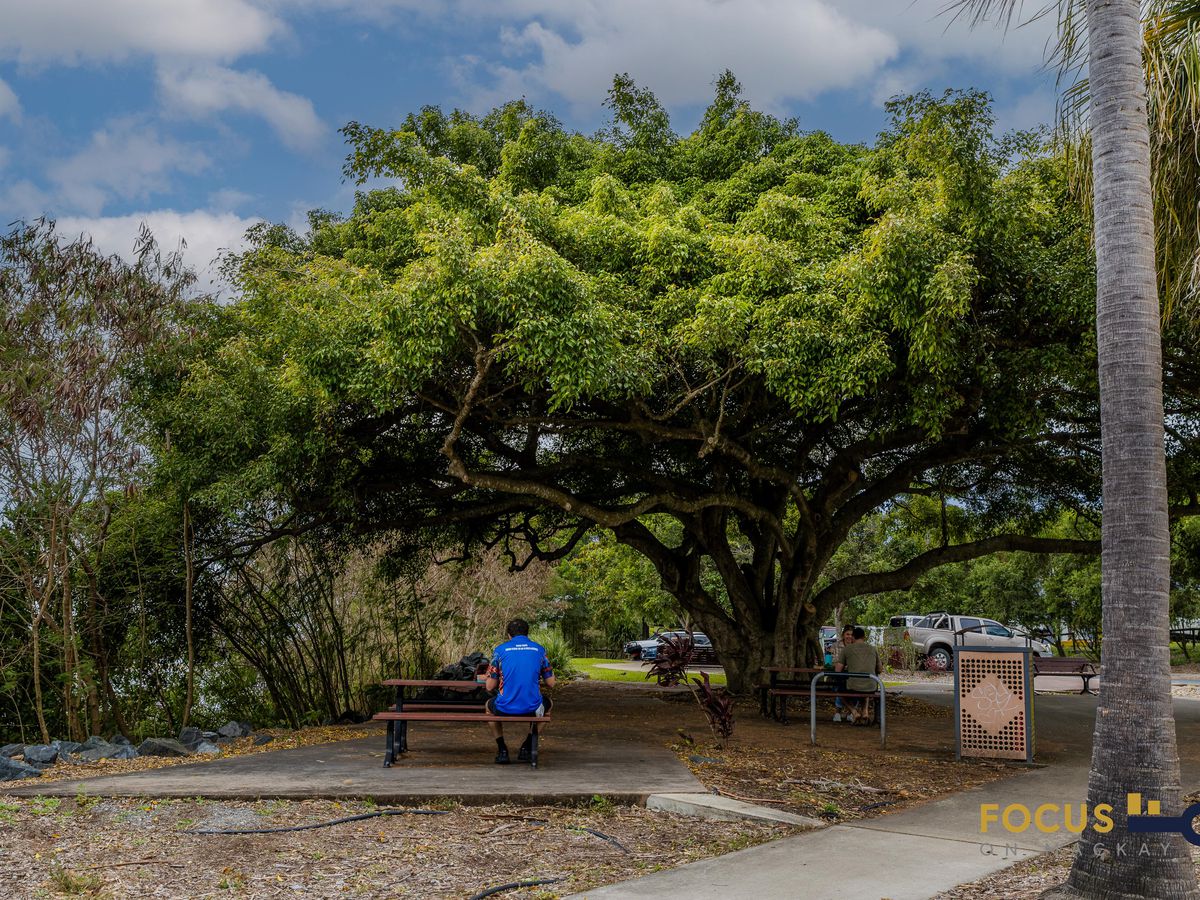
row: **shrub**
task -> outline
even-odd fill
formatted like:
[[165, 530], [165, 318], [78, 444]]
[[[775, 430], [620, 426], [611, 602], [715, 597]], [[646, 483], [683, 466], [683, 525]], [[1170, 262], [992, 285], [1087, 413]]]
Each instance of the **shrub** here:
[[571, 661], [574, 655], [573, 648], [558, 628], [537, 628], [532, 631], [530, 637], [545, 648], [549, 662], [556, 676], [563, 677], [570, 677], [578, 672]]
[[694, 654], [693, 642], [690, 635], [667, 635], [659, 640], [656, 655], [645, 677], [649, 678], [654, 677], [660, 686], [669, 687], [686, 682], [687, 671], [692, 662]]

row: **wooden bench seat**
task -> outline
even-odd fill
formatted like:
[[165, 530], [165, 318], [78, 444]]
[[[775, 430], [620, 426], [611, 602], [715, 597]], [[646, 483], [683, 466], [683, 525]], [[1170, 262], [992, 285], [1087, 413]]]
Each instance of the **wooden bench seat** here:
[[1083, 687], [1080, 694], [1091, 694], [1096, 693], [1090, 689], [1090, 681], [1099, 674], [1093, 661], [1082, 657], [1033, 657], [1032, 662], [1034, 676], [1040, 675], [1057, 676], [1079, 676], [1083, 681]]
[[[376, 713], [372, 720], [386, 721], [388, 730], [384, 766], [390, 768], [397, 754], [408, 751], [408, 723], [413, 721], [486, 723], [490, 722], [509, 723], [529, 723], [531, 736], [530, 761], [531, 768], [537, 768], [539, 734], [536, 725], [549, 723], [552, 717], [548, 715], [541, 716], [531, 715], [523, 716], [497, 715], [484, 712], [482, 706], [479, 712], [418, 710], [415, 704], [404, 703], [404, 712], [391, 711]], [[398, 721], [401, 728], [395, 728]]]

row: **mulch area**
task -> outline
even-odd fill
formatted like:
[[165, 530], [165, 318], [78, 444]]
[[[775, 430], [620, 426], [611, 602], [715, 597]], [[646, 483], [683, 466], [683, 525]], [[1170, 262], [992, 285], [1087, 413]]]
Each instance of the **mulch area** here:
[[831, 722], [833, 707], [823, 702], [818, 712], [818, 747], [810, 744], [807, 704], [789, 712], [792, 724], [786, 726], [760, 716], [756, 702], [738, 701], [734, 735], [722, 746], [709, 732], [690, 695], [674, 695], [670, 701], [697, 711], [695, 727], [678, 730], [670, 746], [708, 789], [731, 797], [833, 822], [882, 815], [1016, 773], [1017, 769], [1002, 763], [954, 760], [954, 729], [951, 711], [913, 698], [890, 698], [888, 702], [888, 749], [880, 749], [878, 728]]
[[324, 801], [239, 803], [198, 800], [156, 801], [37, 798], [0, 804], [0, 825], [6, 837], [0, 849], [0, 894], [20, 898], [72, 895], [95, 897], [411, 897], [464, 899], [484, 890], [515, 881], [559, 879], [553, 883], [503, 895], [554, 897], [765, 842], [792, 832], [788, 827], [687, 819], [634, 807], [611, 807], [601, 801], [584, 808], [503, 806], [435, 809], [436, 815], [411, 814], [376, 817], [314, 830], [245, 835], [187, 834], [194, 829], [259, 829], [311, 824], [377, 811], [371, 804]]

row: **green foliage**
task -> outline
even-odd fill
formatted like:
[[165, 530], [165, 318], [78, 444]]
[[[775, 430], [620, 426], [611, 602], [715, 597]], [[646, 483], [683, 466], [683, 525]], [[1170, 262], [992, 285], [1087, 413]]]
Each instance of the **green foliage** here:
[[565, 679], [578, 673], [573, 663], [573, 652], [570, 644], [563, 635], [561, 631], [555, 628], [536, 628], [531, 631], [530, 637], [545, 648], [548, 660], [556, 676]]
[[[200, 337], [161, 367], [144, 399], [147, 416], [173, 441], [158, 449], [163, 473], [184, 481], [226, 531], [318, 530], [344, 542], [362, 533], [388, 533], [399, 545], [502, 546], [513, 557], [567, 558], [554, 596], [564, 598], [563, 630], [575, 639], [597, 621], [614, 644], [650, 610], [669, 612], [662, 590], [717, 642], [740, 683], [765, 647], [801, 646], [790, 634], [821, 621], [863, 570], [838, 549], [868, 515], [898, 497], [937, 489], [969, 512], [975, 534], [1043, 528], [1066, 502], [1088, 504], [1096, 495], [1095, 457], [1085, 431], [1095, 417], [1090, 350], [1092, 283], [1087, 228], [1069, 202], [1062, 164], [1036, 146], [994, 140], [987, 98], [977, 93], [918, 96], [892, 104], [893, 123], [875, 147], [846, 146], [750, 109], [727, 72], [697, 132], [680, 139], [654, 96], [621, 75], [608, 98], [614, 127], [592, 138], [566, 133], [552, 117], [512, 103], [482, 118], [424, 110], [395, 131], [349, 125], [349, 177], [395, 179], [397, 186], [362, 194], [348, 219], [317, 215], [305, 237], [261, 231], [232, 271], [241, 299], [212, 313]], [[581, 537], [597, 526], [608, 534], [591, 547]], [[624, 574], [588, 574], [606, 561]]]
[[659, 577], [648, 559], [631, 548], [618, 544], [609, 532], [598, 532], [581, 542], [572, 553], [557, 564], [549, 588], [548, 602], [559, 612], [562, 630], [578, 649], [601, 647], [618, 652], [627, 641], [642, 638], [644, 628], [676, 623], [680, 617], [680, 610], [674, 599], [662, 588]]

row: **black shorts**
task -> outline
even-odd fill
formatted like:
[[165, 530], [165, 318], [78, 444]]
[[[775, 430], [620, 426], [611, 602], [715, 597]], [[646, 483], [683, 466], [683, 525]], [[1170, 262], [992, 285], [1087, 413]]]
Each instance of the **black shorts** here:
[[[500, 716], [526, 716], [536, 714], [536, 710], [522, 713], [517, 713], [497, 711], [494, 706], [495, 702], [497, 698], [493, 696], [486, 701], [485, 708], [489, 714]], [[551, 699], [543, 695], [542, 698], [543, 711], [542, 715], [546, 716], [550, 714], [552, 703]]]

